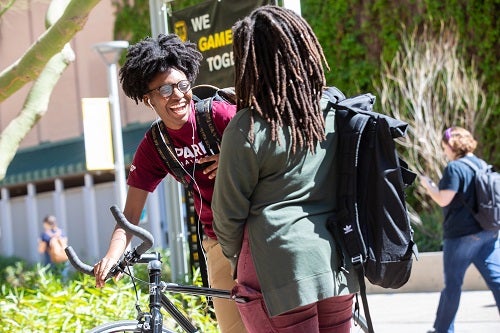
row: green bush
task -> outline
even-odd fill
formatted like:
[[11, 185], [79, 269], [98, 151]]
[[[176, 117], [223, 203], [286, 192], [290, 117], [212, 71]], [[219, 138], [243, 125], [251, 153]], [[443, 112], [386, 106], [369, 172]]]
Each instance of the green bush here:
[[421, 213], [420, 218], [421, 216], [422, 224], [414, 226], [415, 232], [414, 236], [414, 240], [418, 247], [419, 252], [430, 252], [441, 251], [442, 243], [442, 222], [443, 218], [441, 208], [437, 208], [429, 213]]
[[15, 257], [0, 257], [0, 267], [1, 271], [0, 278], [0, 284], [7, 284], [13, 286], [21, 286], [25, 285], [29, 283], [33, 280], [33, 275], [32, 268], [23, 260], [19, 258]]
[[[42, 332], [46, 333], [57, 332], [85, 332], [91, 328], [106, 322], [136, 318], [136, 292], [130, 278], [126, 276], [118, 281], [109, 281], [104, 288], [96, 289], [94, 278], [80, 273], [73, 274], [66, 283], [61, 283], [62, 277], [59, 270], [52, 270], [47, 266], [37, 265], [30, 267], [17, 258], [0, 258], [1, 283], [0, 288], [0, 306], [2, 313], [0, 320], [0, 332]], [[204, 297], [179, 294], [172, 295], [168, 297], [175, 305], [186, 311], [188, 317], [204, 332], [218, 332], [217, 325], [213, 318], [213, 313]], [[138, 281], [137, 294], [142, 311], [148, 311], [148, 293], [143, 291], [145, 285], [147, 290], [147, 281]], [[164, 326], [174, 330], [174, 322], [168, 313], [164, 312]], [[135, 270], [139, 274], [145, 265], [136, 265]], [[195, 274], [194, 283], [198, 283], [200, 277]]]

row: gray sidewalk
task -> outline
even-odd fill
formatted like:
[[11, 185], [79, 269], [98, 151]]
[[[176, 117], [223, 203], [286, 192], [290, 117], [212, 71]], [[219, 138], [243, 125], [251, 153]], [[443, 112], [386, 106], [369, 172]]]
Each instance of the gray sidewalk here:
[[[368, 302], [375, 332], [378, 333], [425, 333], [432, 328], [436, 309], [438, 304], [440, 294], [436, 292], [428, 293], [394, 293], [368, 294]], [[455, 333], [500, 333], [500, 316], [493, 297], [490, 291], [462, 291], [461, 300], [455, 323]], [[353, 327], [351, 332], [362, 332], [358, 327]]]

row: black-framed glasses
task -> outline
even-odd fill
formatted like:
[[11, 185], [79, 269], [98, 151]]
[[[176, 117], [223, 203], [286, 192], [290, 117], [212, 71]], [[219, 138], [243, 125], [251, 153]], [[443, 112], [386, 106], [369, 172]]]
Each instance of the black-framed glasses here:
[[171, 96], [174, 90], [174, 88], [177, 88], [183, 94], [188, 92], [191, 88], [191, 84], [189, 80], [180, 80], [180, 81], [174, 84], [165, 84], [158, 87], [150, 90], [145, 93], [148, 93], [157, 90], [161, 96], [165, 98]]

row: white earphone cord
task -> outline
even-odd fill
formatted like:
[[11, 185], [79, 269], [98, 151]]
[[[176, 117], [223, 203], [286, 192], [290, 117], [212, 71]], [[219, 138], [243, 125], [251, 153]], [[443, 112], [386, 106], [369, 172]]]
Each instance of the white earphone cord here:
[[[156, 122], [161, 137], [164, 144], [169, 151], [171, 155], [175, 158], [176, 162], [180, 165], [182, 169], [188, 176], [193, 182], [193, 185], [196, 186], [199, 195], [200, 205], [199, 211], [197, 213], [197, 236], [201, 246], [202, 253], [203, 259], [205, 262], [205, 266], [208, 267], [205, 250], [204, 250], [200, 231], [202, 227], [201, 223], [201, 219], [200, 219], [203, 208], [203, 200], [199, 186], [196, 181], [195, 176], [194, 178], [196, 167], [196, 159], [193, 168], [192, 174], [189, 173], [180, 162], [172, 151], [169, 145], [167, 145], [160, 127], [159, 126], [158, 121], [162, 121], [159, 117]], [[194, 132], [195, 132], [193, 124], [191, 123], [192, 131], [192, 135], [193, 145], [194, 147]], [[148, 101], [149, 104], [154, 111], [154, 108], [149, 100]]]

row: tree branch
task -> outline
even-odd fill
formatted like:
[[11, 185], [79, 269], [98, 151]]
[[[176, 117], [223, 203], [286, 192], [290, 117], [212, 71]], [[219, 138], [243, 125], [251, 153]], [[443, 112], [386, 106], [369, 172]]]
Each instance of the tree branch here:
[[4, 101], [10, 96], [21, 88], [27, 83], [32, 81], [37, 78], [48, 61], [57, 53], [73, 38], [75, 34], [83, 28], [91, 11], [99, 2], [99, 0], [71, 0], [68, 4], [62, 16], [35, 42], [21, 58], [0, 73], [0, 102]]

